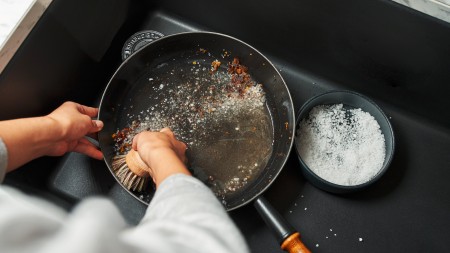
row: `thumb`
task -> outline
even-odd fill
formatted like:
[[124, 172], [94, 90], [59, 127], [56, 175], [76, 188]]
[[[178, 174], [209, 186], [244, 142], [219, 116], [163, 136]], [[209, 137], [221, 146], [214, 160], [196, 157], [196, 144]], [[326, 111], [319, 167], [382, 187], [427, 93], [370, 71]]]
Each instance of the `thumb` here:
[[134, 136], [132, 142], [132, 149], [137, 150], [137, 145], [138, 139], [140, 135], [138, 134]]
[[102, 121], [98, 120], [91, 120], [92, 127], [91, 128], [89, 131], [89, 133], [94, 133], [99, 131], [104, 127], [104, 123]]

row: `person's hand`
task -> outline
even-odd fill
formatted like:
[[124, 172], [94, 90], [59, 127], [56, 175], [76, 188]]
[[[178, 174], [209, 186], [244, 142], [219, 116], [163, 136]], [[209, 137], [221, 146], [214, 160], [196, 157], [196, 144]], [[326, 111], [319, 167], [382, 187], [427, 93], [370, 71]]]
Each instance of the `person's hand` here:
[[92, 118], [98, 116], [98, 109], [71, 102], [66, 102], [59, 107], [47, 116], [44, 116], [54, 121], [53, 122], [55, 127], [55, 138], [46, 155], [53, 156], [59, 156], [72, 151], [84, 154], [96, 159], [102, 159], [103, 157], [102, 152], [84, 136], [99, 132], [103, 127], [103, 122], [98, 120], [93, 120]]
[[102, 153], [90, 142], [84, 136], [95, 133], [102, 129], [103, 125], [102, 121], [92, 120], [98, 113], [98, 109], [85, 106], [72, 102], [66, 102], [50, 114], [46, 116], [0, 121], [0, 137], [7, 148], [7, 173], [36, 158], [43, 156], [59, 156], [71, 151], [82, 153], [97, 159], [102, 159]]
[[159, 132], [155, 132], [145, 131], [140, 133], [133, 138], [132, 148], [138, 151], [141, 157], [145, 157], [149, 158], [149, 161], [144, 161], [151, 167], [152, 163], [154, 159], [150, 157], [158, 157], [160, 153], [170, 152], [174, 152], [177, 156], [183, 163], [187, 163], [186, 152], [187, 147], [186, 144], [176, 139], [174, 133], [168, 128], [162, 128]]
[[169, 128], [165, 128], [158, 132], [150, 132], [148, 131], [142, 132], [135, 136], [133, 140], [132, 148], [138, 152], [142, 160], [147, 164], [150, 169], [150, 174], [154, 181], [157, 187], [166, 178], [174, 174], [180, 173], [188, 175], [191, 175], [185, 165], [187, 163], [186, 152], [187, 145], [182, 142], [177, 140], [173, 132]]

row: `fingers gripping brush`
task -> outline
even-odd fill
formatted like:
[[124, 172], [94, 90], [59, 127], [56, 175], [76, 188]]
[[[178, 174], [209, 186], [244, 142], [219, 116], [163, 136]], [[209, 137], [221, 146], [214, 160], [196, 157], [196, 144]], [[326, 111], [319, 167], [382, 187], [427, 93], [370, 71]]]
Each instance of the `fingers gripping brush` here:
[[118, 155], [113, 157], [112, 164], [113, 171], [116, 176], [121, 183], [129, 190], [140, 192], [146, 187], [149, 179], [150, 175], [149, 173], [150, 169], [135, 150], [131, 149], [126, 155]]

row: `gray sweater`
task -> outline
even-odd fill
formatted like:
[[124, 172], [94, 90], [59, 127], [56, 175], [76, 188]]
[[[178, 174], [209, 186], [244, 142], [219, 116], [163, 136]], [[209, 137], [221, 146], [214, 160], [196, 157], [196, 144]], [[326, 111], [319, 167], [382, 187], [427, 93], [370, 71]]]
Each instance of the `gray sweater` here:
[[[98, 197], [87, 198], [80, 202], [72, 212], [68, 213], [62, 209], [43, 200], [26, 195], [12, 188], [0, 185], [0, 252], [66, 253], [75, 252], [92, 253], [96, 252], [115, 253], [143, 252], [166, 253], [172, 252], [195, 253], [207, 252], [226, 253], [237, 253], [249, 251], [243, 237], [213, 193], [202, 183], [193, 177], [179, 174], [167, 178], [160, 186], [150, 204], [142, 221], [136, 226], [129, 226], [124, 220], [116, 206], [109, 199]], [[0, 179], [4, 178], [7, 162], [7, 150], [0, 138]]]

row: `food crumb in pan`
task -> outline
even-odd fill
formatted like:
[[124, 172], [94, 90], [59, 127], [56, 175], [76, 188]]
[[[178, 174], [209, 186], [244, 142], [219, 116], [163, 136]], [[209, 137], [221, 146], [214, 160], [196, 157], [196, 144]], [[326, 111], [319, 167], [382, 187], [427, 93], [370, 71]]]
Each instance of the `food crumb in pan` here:
[[221, 64], [221, 62], [217, 60], [214, 60], [211, 65], [211, 73], [212, 73], [216, 72], [219, 68]]
[[230, 52], [224, 49], [223, 50], [223, 54], [221, 55], [223, 59], [224, 58], [229, 56], [232, 54]]

